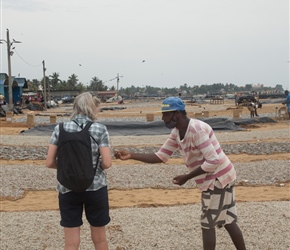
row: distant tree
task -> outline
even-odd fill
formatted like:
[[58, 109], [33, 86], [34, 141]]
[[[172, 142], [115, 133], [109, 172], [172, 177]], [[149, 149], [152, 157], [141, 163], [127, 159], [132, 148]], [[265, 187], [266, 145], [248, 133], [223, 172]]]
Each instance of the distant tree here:
[[177, 88], [163, 88], [162, 91], [166, 96], [177, 96], [179, 92]]
[[93, 91], [107, 91], [108, 87], [105, 85], [104, 85], [102, 81], [96, 77], [93, 77], [91, 81], [90, 82], [89, 89]]
[[188, 93], [189, 92], [189, 88], [187, 84], [188, 83], [184, 83], [184, 85], [180, 85], [179, 89], [178, 90], [179, 93]]
[[55, 72], [53, 73], [51, 73], [53, 74], [49, 76], [50, 80], [50, 88], [51, 90], [55, 90], [59, 89], [59, 83], [61, 83], [61, 80], [59, 78], [59, 73]]
[[279, 91], [283, 91], [284, 90], [282, 85], [280, 84], [276, 84], [275, 89]]
[[198, 94], [203, 94], [211, 92], [209, 90], [211, 89], [207, 86], [209, 85], [201, 85], [198, 89], [198, 91], [197, 89]]
[[85, 91], [86, 89], [87, 91], [87, 87], [81, 83], [78, 83], [76, 87], [76, 91], [77, 90], [81, 93]]
[[132, 95], [130, 91], [129, 92], [129, 88], [126, 88], [125, 91], [125, 95], [129, 96]]
[[74, 74], [73, 74], [70, 76], [69, 77], [67, 82], [69, 89], [75, 90], [79, 80], [78, 79], [76, 75]]
[[251, 91], [252, 89], [252, 85], [250, 84], [246, 84], [245, 87], [246, 92], [247, 91]]
[[156, 95], [159, 89], [159, 88], [146, 85], [146, 91], [147, 95]]
[[69, 90], [69, 87], [67, 81], [61, 81], [59, 89], [62, 90]]
[[28, 82], [28, 90], [32, 92], [37, 92], [37, 91], [39, 87], [40, 83], [37, 79], [33, 79], [32, 81], [30, 80], [26, 81]]

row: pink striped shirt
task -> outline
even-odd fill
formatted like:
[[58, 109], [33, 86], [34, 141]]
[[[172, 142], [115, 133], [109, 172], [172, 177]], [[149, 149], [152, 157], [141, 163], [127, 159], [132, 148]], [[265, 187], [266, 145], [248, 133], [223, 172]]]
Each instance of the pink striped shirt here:
[[156, 154], [163, 162], [167, 162], [175, 150], [179, 149], [181, 155], [186, 165], [191, 172], [200, 166], [206, 173], [193, 178], [201, 191], [205, 191], [208, 189], [214, 189], [214, 183], [217, 178], [221, 184], [221, 188], [223, 188], [228, 184], [232, 182], [236, 179], [236, 172], [233, 165], [222, 149], [211, 127], [206, 123], [196, 119], [191, 119], [184, 137], [181, 141], [179, 135], [179, 130], [175, 128], [172, 131], [169, 137]]

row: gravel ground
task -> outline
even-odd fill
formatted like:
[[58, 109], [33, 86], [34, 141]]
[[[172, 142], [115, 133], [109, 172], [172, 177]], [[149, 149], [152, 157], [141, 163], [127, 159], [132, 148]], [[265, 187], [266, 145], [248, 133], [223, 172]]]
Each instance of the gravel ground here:
[[[163, 207], [111, 209], [111, 222], [107, 228], [110, 250], [167, 250], [176, 249], [193, 250], [202, 249], [201, 232], [199, 221], [200, 204]], [[290, 205], [289, 201], [253, 202], [238, 203], [239, 217], [239, 223], [244, 235], [248, 250], [283, 250], [290, 249]], [[34, 212], [0, 212], [0, 250], [7, 250], [27, 249], [31, 250], [48, 249], [53, 250], [62, 249], [63, 239], [63, 232], [59, 224], [59, 211], [36, 211]], [[168, 165], [154, 165], [139, 164], [129, 165], [123, 164], [111, 167], [107, 172], [110, 189], [130, 189], [151, 187], [171, 189], [180, 187], [173, 186], [171, 182], [172, 177], [185, 172], [186, 168], [182, 164]], [[55, 175], [57, 171], [48, 169], [43, 166], [30, 164], [8, 165], [2, 163], [0, 167], [1, 181], [0, 197], [20, 198], [26, 190], [54, 190], [56, 185]], [[289, 142], [259, 142], [262, 140], [274, 138], [278, 139], [289, 138], [289, 129], [279, 129], [268, 131], [258, 131], [220, 132], [216, 133], [226, 153], [235, 154], [243, 153], [252, 154], [271, 154], [277, 152], [289, 153]], [[282, 160], [266, 160], [254, 162], [235, 162], [237, 173], [237, 183], [247, 180], [250, 185], [272, 185], [278, 182], [290, 181], [289, 161], [281, 159]], [[1, 135], [1, 159], [45, 159], [49, 137], [41, 136], [9, 136]], [[112, 147], [130, 148], [140, 152], [152, 152], [162, 144], [167, 136], [159, 136], [125, 137], [111, 137]], [[217, 250], [234, 249], [230, 239], [224, 229], [217, 230]], [[89, 250], [93, 248], [91, 243], [89, 226], [85, 220], [81, 235], [82, 239], [81, 250]], [[192, 182], [181, 188], [188, 188], [194, 186]], [[246, 142], [251, 139], [251, 143]]]
[[[289, 138], [289, 129], [277, 129], [270, 132], [261, 130], [251, 131], [220, 132], [216, 132], [216, 136], [222, 145], [224, 150], [228, 154], [244, 153], [253, 154], [268, 154], [276, 152], [289, 152], [289, 142], [263, 142], [262, 140], [275, 138], [276, 139], [282, 139]], [[49, 136], [17, 135], [16, 136], [6, 135], [1, 135], [0, 140], [0, 144], [3, 145], [0, 150], [2, 159], [44, 159], [45, 157], [50, 138]], [[116, 147], [134, 147], [137, 151], [140, 145], [142, 151], [153, 151], [159, 148], [158, 146], [162, 145], [168, 136], [169, 135], [163, 135], [159, 136], [111, 136], [111, 145], [113, 150]], [[239, 141], [239, 145], [235, 143]], [[251, 143], [248, 142], [250, 139]]]
[[[240, 154], [244, 153], [249, 154], [262, 154], [285, 153], [290, 153], [289, 142], [261, 142], [259, 143], [251, 143], [229, 144], [223, 144], [222, 147], [226, 154]], [[47, 151], [47, 147], [43, 147], [25, 146], [26, 147], [18, 146], [2, 146], [0, 150], [2, 158], [12, 160], [44, 160], [46, 156]], [[123, 149], [127, 149], [131, 151], [141, 153], [156, 152], [160, 147], [152, 146], [138, 147], [132, 145], [131, 147], [126, 146], [122, 146]], [[180, 155], [178, 151], [173, 154], [173, 157], [177, 157]], [[112, 152], [116, 148], [116, 147], [112, 147]], [[117, 147], [117, 148], [121, 148], [121, 145]]]
[[[126, 165], [124, 161], [124, 165], [113, 166], [107, 170], [109, 189], [117, 189], [156, 188], [172, 189], [187, 188], [191, 188], [195, 186], [193, 181], [188, 183], [181, 187], [172, 184], [172, 178], [177, 175], [187, 173], [185, 165], [147, 164]], [[1, 167], [1, 173], [2, 183], [0, 191], [0, 197], [10, 197], [16, 199], [21, 197], [25, 190], [55, 190], [56, 184], [56, 170], [48, 169], [43, 166], [25, 165], [7, 165], [3, 164]], [[279, 182], [285, 182], [290, 180], [289, 162], [286, 160], [275, 161], [271, 160], [245, 163], [235, 163], [235, 167], [237, 172], [237, 183], [246, 181], [248, 185], [273, 185]]]
[[[107, 228], [107, 233], [110, 250], [171, 250], [175, 249], [190, 250], [197, 250], [202, 249], [201, 232], [199, 221], [200, 205], [196, 204], [194, 205], [175, 206], [169, 207], [139, 208], [132, 208], [112, 209], [110, 213], [111, 221]], [[285, 250], [290, 249], [290, 235], [289, 231], [290, 219], [290, 215], [289, 202], [285, 201], [279, 202], [250, 202], [238, 204], [239, 214], [239, 225], [244, 235], [248, 250]], [[1, 250], [21, 250], [25, 249], [34, 250], [46, 249], [47, 250], [55, 250], [62, 249], [63, 235], [62, 229], [59, 225], [59, 211], [43, 211], [41, 212], [20, 212], [0, 213], [1, 219]], [[228, 235], [223, 228], [217, 231], [217, 250], [233, 250], [234, 248]], [[91, 250], [93, 248], [90, 238], [89, 226], [85, 220], [81, 233], [81, 250]]]

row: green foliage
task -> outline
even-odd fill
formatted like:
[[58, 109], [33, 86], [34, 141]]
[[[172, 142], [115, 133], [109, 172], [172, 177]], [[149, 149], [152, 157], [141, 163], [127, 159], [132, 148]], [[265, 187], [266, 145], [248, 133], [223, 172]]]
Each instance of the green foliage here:
[[252, 85], [250, 84], [246, 84], [245, 87], [246, 92], [247, 91], [251, 91], [252, 89]]
[[55, 72], [53, 74], [49, 76], [50, 81], [49, 82], [51, 91], [52, 90], [58, 90], [61, 85], [62, 81], [59, 78], [59, 73]]
[[281, 84], [277, 84], [275, 87], [275, 89], [279, 91], [283, 91], [283, 86]]
[[94, 91], [104, 91], [108, 90], [108, 86], [104, 85], [102, 81], [96, 77], [93, 77], [91, 81], [89, 86], [89, 90]]
[[40, 84], [40, 83], [37, 79], [33, 79], [31, 82], [31, 80], [27, 80], [28, 84], [28, 88], [30, 92], [37, 92], [38, 88]]
[[[247, 84], [244, 86], [237, 86], [231, 83], [216, 83], [210, 84], [192, 85], [185, 83], [179, 87], [167, 88], [169, 87], [161, 88], [147, 85], [141, 87], [132, 85], [129, 87], [123, 88], [122, 86], [119, 90], [119, 95], [124, 96], [156, 96], [160, 95], [164, 96], [177, 95], [182, 92], [182, 96], [186, 95], [189, 96], [203, 94], [221, 94], [234, 93], [243, 91], [247, 91], [249, 92], [254, 90], [260, 92], [258, 91], [268, 90], [273, 91], [275, 90], [280, 91], [284, 91], [281, 84], [276, 84], [275, 88], [265, 87], [261, 84], [253, 88], [253, 84]], [[116, 91], [115, 86], [109, 87], [104, 84], [103, 81], [96, 77], [97, 76], [93, 77], [88, 85], [84, 85], [79, 82], [77, 75], [73, 74], [69, 76], [67, 80], [61, 80], [59, 73], [55, 72], [46, 78], [46, 83], [48, 88], [52, 90], [78, 90], [79, 92], [88, 91]], [[43, 86], [43, 78], [40, 83], [39, 81], [35, 79], [32, 81], [28, 81], [28, 86], [30, 91], [37, 91], [40, 84]]]
[[79, 80], [78, 79], [76, 75], [75, 74], [71, 74], [73, 75], [69, 76], [67, 83], [67, 88], [73, 90], [75, 90]]

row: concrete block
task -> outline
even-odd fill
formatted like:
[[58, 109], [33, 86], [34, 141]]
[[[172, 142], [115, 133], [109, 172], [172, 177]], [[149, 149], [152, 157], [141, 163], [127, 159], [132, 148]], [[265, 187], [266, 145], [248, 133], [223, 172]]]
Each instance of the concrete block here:
[[12, 122], [13, 112], [12, 111], [8, 111], [7, 113], [6, 111], [6, 122], [12, 123], [10, 122]]

